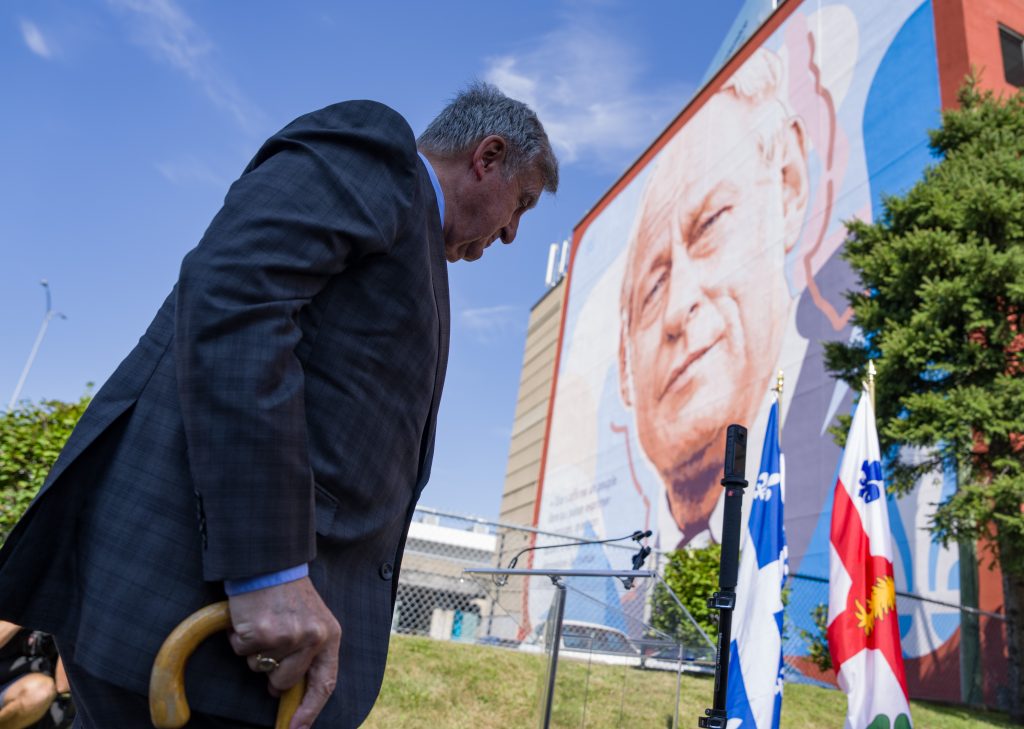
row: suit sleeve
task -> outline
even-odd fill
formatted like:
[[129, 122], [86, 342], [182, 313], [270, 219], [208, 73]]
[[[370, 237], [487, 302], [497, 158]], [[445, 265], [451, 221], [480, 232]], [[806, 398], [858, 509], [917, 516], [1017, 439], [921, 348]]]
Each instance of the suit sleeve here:
[[294, 351], [302, 336], [298, 322], [300, 312], [333, 276], [359, 274], [353, 267], [363, 257], [386, 254], [406, 219], [414, 191], [416, 154], [411, 131], [399, 115], [381, 105], [363, 102], [333, 106], [299, 119], [270, 139], [232, 188], [199, 245], [183, 260], [176, 295], [175, 354], [180, 401], [203, 541], [203, 569], [206, 580], [238, 579], [283, 569], [312, 560], [315, 555], [314, 489], [307, 446], [303, 369]]

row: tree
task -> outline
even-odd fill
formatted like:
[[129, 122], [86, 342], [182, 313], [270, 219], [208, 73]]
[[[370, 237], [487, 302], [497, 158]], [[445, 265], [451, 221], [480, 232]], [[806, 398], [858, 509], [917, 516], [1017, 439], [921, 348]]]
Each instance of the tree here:
[[0, 414], [0, 543], [4, 540], [38, 491], [78, 420], [91, 400], [91, 394], [87, 393], [78, 402], [68, 403], [55, 400], [43, 401], [37, 404], [25, 403], [14, 409]]
[[960, 108], [943, 112], [941, 128], [930, 133], [930, 146], [939, 160], [907, 194], [885, 198], [881, 217], [873, 224], [851, 221], [844, 256], [860, 279], [861, 290], [847, 293], [860, 341], [826, 344], [826, 364], [833, 374], [858, 388], [870, 358], [877, 364], [876, 404], [883, 450], [895, 454], [889, 480], [895, 493], [906, 493], [922, 475], [952, 464], [959, 474], [959, 490], [936, 509], [931, 528], [942, 542], [985, 540], [1002, 573], [1007, 622], [1011, 713], [1016, 722], [1024, 720], [1022, 676], [1024, 587], [1024, 380], [1021, 355], [1024, 350], [1024, 93], [1004, 100], [978, 89], [976, 80], [970, 78], [959, 94]]
[[809, 658], [822, 672], [826, 672], [833, 667], [827, 639], [827, 628], [828, 606], [823, 603], [818, 603], [810, 613], [815, 629], [811, 631], [804, 629], [800, 629], [800, 635], [807, 645]]
[[[699, 549], [681, 549], [668, 553], [668, 562], [664, 571], [664, 580], [693, 618], [713, 640], [717, 630], [715, 619], [718, 613], [707, 606], [707, 601], [718, 588], [719, 567], [721, 550], [718, 544]], [[653, 596], [651, 622], [654, 627], [671, 635], [687, 646], [702, 647], [707, 645], [692, 623], [683, 613], [662, 584], [658, 582]]]

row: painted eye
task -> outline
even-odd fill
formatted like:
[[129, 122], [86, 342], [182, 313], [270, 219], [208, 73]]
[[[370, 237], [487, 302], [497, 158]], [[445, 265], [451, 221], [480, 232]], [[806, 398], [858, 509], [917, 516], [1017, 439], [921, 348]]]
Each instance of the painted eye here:
[[701, 237], [726, 213], [732, 210], [732, 206], [723, 206], [712, 215], [704, 220], [697, 229], [695, 239], [699, 239]]
[[668, 267], [661, 267], [657, 277], [650, 287], [641, 304], [641, 313], [646, 312], [651, 305], [656, 302], [656, 299], [663, 290], [668, 278]]

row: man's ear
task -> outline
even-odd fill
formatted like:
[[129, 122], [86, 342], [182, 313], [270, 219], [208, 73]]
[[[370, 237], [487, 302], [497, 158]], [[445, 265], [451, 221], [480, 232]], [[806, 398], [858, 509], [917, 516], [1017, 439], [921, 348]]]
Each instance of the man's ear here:
[[480, 141], [474, 150], [472, 157], [472, 167], [478, 178], [482, 178], [485, 173], [499, 169], [504, 162], [507, 154], [507, 144], [504, 138], [498, 135], [489, 135]]
[[620, 392], [623, 401], [627, 407], [632, 407], [632, 381], [627, 340], [628, 334], [628, 326], [624, 320], [620, 330], [620, 337], [618, 353]]
[[796, 244], [803, 226], [809, 198], [809, 176], [807, 163], [806, 134], [802, 121], [796, 116], [787, 121], [784, 131], [783, 155], [781, 171], [782, 200], [785, 240], [785, 250], [787, 255]]

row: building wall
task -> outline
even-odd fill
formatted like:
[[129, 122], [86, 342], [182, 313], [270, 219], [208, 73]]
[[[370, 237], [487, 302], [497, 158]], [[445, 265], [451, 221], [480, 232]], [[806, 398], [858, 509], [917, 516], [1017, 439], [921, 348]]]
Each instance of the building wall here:
[[565, 287], [564, 279], [544, 294], [531, 310], [528, 327], [502, 500], [499, 521], [503, 523], [533, 525], [543, 444], [546, 428]]
[[[644, 520], [655, 527], [653, 514], [665, 501], [656, 488], [645, 488], [645, 461], [635, 438], [619, 435], [631, 426], [630, 414], [620, 412], [614, 379], [599, 372], [590, 381], [591, 398], [578, 397], [580, 374], [603, 357], [614, 366], [619, 321], [613, 312], [594, 325], [587, 325], [591, 312], [618, 298], [619, 287], [604, 280], [625, 243], [646, 172], [670, 139], [686, 126], [718, 85], [787, 22], [842, 3], [828, 0], [786, 3], [751, 39], [597, 204], [575, 231], [570, 270], [572, 296], [565, 280], [543, 297], [531, 313], [500, 518], [503, 522], [525, 524], [563, 533], [576, 532], [548, 500], [566, 501], [569, 489], [589, 467], [592, 491], [573, 512], [598, 516], [587, 525], [599, 536]], [[1024, 34], [1024, 0], [933, 0], [919, 3], [917, 16], [935, 29], [931, 48], [906, 44], [880, 61], [890, 75], [881, 81], [876, 75], [862, 117], [852, 120], [841, 117], [832, 131], [845, 132], [854, 153], [863, 144], [871, 195], [862, 180], [850, 177], [833, 202], [839, 205], [864, 196], [863, 207], [833, 214], [835, 231], [844, 219], [880, 210], [880, 194], [904, 191], [930, 160], [924, 131], [937, 125], [939, 108], [955, 106], [957, 91], [972, 68], [980, 72], [981, 86], [1008, 95], [1018, 90], [1004, 80], [998, 25]], [[912, 695], [950, 700], [960, 693], [957, 665], [962, 642], [955, 612], [922, 608], [913, 615], [902, 616], [914, 630], [903, 638]], [[902, 589], [957, 603], [961, 584], [952, 578], [957, 557], [943, 549], [937, 564], [925, 541], [926, 506], [956, 484], [936, 483], [932, 492], [901, 501], [901, 558], [896, 568]], [[804, 534], [790, 548], [791, 567], [808, 575], [827, 575], [827, 528], [821, 540], [824, 504], [798, 498], [787, 500], [787, 531]], [[833, 316], [826, 321], [835, 331], [812, 332], [811, 341], [846, 336], [840, 292], [851, 284], [836, 254], [829, 267], [821, 255], [808, 257], [806, 278], [791, 280], [792, 287], [808, 286], [799, 314], [817, 308], [829, 315], [830, 300], [822, 300], [821, 291], [832, 292]], [[820, 354], [806, 353], [788, 362], [787, 373], [796, 372], [805, 383], [803, 391], [787, 389], [786, 409], [797, 412], [796, 425], [826, 410], [849, 412], [849, 395], [837, 405], [831, 382], [820, 370]], [[831, 492], [837, 455], [823, 439], [821, 443], [784, 434], [787, 452], [787, 487], [800, 494], [798, 469], [804, 469], [803, 481]], [[837, 22], [808, 54], [835, 91], [828, 105], [850, 92], [838, 73], [853, 57], [842, 45], [851, 41]], [[999, 621], [981, 621], [980, 652], [986, 678], [1005, 674], [1005, 636]], [[844, 5], [860, 18], [861, 52], [870, 57], [878, 32], [892, 30], [879, 25], [885, 5], [850, 1]], [[1001, 577], [982, 559], [974, 601], [982, 610], [1002, 610]], [[545, 442], [561, 418], [562, 441], [588, 431], [592, 440], [576, 462], [556, 453], [554, 469]], [[820, 125], [826, 112], [809, 108], [803, 120], [820, 154], [830, 130]], [[599, 340], [610, 340], [568, 363], [555, 364], [572, 342], [558, 341], [565, 317], [565, 337], [575, 337], [580, 352]], [[897, 125], [892, 118], [906, 118], [902, 148], [877, 129]], [[561, 468], [565, 476], [564, 493], [552, 500], [550, 472]], [[569, 369], [575, 390], [560, 382], [553, 412], [550, 408], [556, 366], [561, 381]], [[796, 30], [785, 30], [786, 38], [768, 44], [776, 50], [795, 48]], [[986, 680], [983, 689], [985, 703], [998, 704], [996, 680]], [[921, 93], [920, 68], [931, 65], [930, 96]], [[500, 563], [519, 548], [499, 540]], [[823, 155], [811, 166], [819, 176], [833, 161]], [[628, 509], [615, 500], [620, 491], [622, 497], [641, 495]], [[826, 214], [811, 210], [807, 230]], [[820, 21], [807, 23], [806, 32], [821, 33]], [[756, 442], [764, 425], [755, 420], [751, 433]], [[580, 274], [579, 250], [585, 263], [593, 275]], [[523, 594], [524, 614], [536, 612]], [[594, 411], [593, 402], [606, 402], [605, 410]], [[921, 588], [941, 574], [937, 587]], [[981, 666], [960, 666], [960, 670], [980, 671]], [[894, 177], [893, 168], [900, 165], [907, 168]]]
[[[529, 319], [503, 493], [498, 521], [504, 524], [534, 525], [536, 511], [538, 482], [542, 464], [543, 448], [549, 411], [560, 327], [566, 287], [564, 278], [550, 288], [532, 308]], [[500, 613], [512, 617], [511, 621], [497, 621], [490, 625], [491, 635], [503, 638], [521, 640], [524, 634], [523, 622], [524, 580], [514, 578], [495, 593], [495, 599], [501, 606]], [[495, 566], [507, 565], [512, 556], [535, 543], [530, 532], [499, 528], [495, 559]], [[526, 567], [530, 558], [528, 554], [525, 562], [517, 566]]]
[[[851, 412], [852, 394], [837, 386], [824, 369], [821, 341], [849, 339], [849, 313], [843, 293], [857, 283], [839, 254], [849, 218], [875, 219], [882, 209], [882, 195], [904, 193], [934, 160], [927, 147], [927, 129], [935, 128], [969, 67], [985, 65], [984, 85], [1005, 90], [997, 22], [1019, 32], [1024, 3], [974, 0], [809, 0], [786, 3], [760, 28], [575, 228], [549, 432], [537, 485], [537, 527], [552, 532], [606, 537], [637, 525], [655, 530], [661, 549], [716, 540], [718, 467], [701, 453], [720, 453], [725, 423], [741, 422], [749, 426], [753, 450], [747, 464], [749, 481], [757, 479], [757, 452], [776, 370], [786, 370], [783, 442], [786, 453], [786, 526], [791, 570], [815, 579], [828, 576], [830, 505], [839, 453], [826, 430], [837, 414]], [[914, 697], [949, 698], [958, 694], [959, 611], [958, 555], [933, 546], [925, 528], [931, 506], [955, 488], [953, 481], [935, 477], [889, 510], [898, 552], [895, 562], [899, 589], [934, 600], [900, 616], [908, 676]], [[655, 301], [671, 286], [695, 298], [685, 322], [708, 310], [720, 316], [704, 323], [709, 332], [724, 321], [733, 324], [716, 340], [707, 335], [707, 358], [685, 377], [668, 375], [689, 366], [654, 351], [685, 338], [670, 329], [678, 325], [652, 303], [649, 318], [631, 302]], [[785, 135], [780, 128], [796, 136], [793, 169], [806, 175], [806, 185], [796, 193], [783, 185], [801, 176], [776, 175], [760, 145]], [[710, 241], [683, 251], [670, 248], [683, 263], [672, 269], [668, 253], [649, 253], [673, 238], [666, 230]], [[807, 207], [778, 225], [773, 184]], [[738, 86], [749, 90], [769, 76], [774, 82], [739, 109], [728, 81], [743, 74]], [[560, 568], [574, 566], [571, 552], [537, 552], [533, 567]], [[629, 336], [628, 318], [663, 327], [664, 336]], [[729, 309], [720, 290], [757, 293]], [[546, 606], [531, 595], [525, 603], [527, 619], [541, 615]], [[810, 627], [808, 614], [789, 614], [796, 628]], [[668, 399], [674, 381], [692, 396]], [[744, 348], [735, 331], [760, 345]], [[780, 108], [790, 125], [773, 122]], [[682, 507], [668, 509], [672, 493]], [[992, 593], [981, 585], [981, 604]], [[729, 126], [741, 113], [745, 123]]]
[[[534, 525], [540, 471], [561, 318], [565, 296], [564, 278], [540, 299], [531, 310], [499, 518], [501, 522]], [[1017, 0], [934, 0], [934, 16], [942, 105], [947, 108], [956, 104], [956, 93], [972, 66], [982, 71], [982, 86], [998, 92], [1010, 94], [1018, 90], [1004, 80], [998, 38], [998, 24], [1024, 34], [1024, 3]], [[983, 581], [991, 584], [985, 592], [990, 596], [998, 595], [999, 575], [986, 575]], [[998, 609], [991, 597], [986, 601], [988, 609]]]
[[956, 94], [972, 67], [981, 74], [981, 85], [998, 93], [1013, 94], [1018, 89], [1005, 81], [998, 32], [1000, 24], [1024, 36], [1024, 3], [1019, 0], [934, 0], [936, 36], [943, 107], [948, 108], [956, 105]]
[[[978, 74], [981, 87], [1005, 96], [1020, 91], [1005, 79], [999, 36], [1000, 25], [1024, 36], [1024, 3], [1020, 0], [933, 0], [937, 50], [943, 109], [957, 106], [957, 92], [972, 69]], [[963, 699], [977, 700], [977, 688], [981, 689], [983, 701], [989, 705], [998, 705], [1003, 701], [994, 682], [977, 680], [981, 662], [992, 671], [1005, 672], [1007, 663], [1005, 625], [995, 620], [982, 618], [980, 628], [976, 627], [961, 642], [981, 643], [969, 652], [973, 665], [962, 663]], [[1004, 612], [1001, 572], [991, 561], [987, 545], [983, 540], [974, 549], [979, 560], [974, 584], [966, 583], [962, 602], [990, 612]]]

